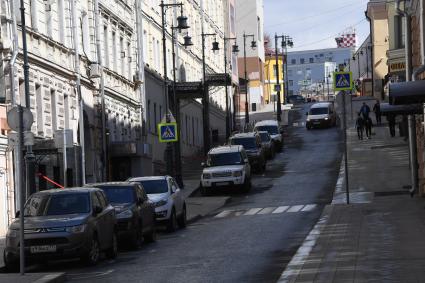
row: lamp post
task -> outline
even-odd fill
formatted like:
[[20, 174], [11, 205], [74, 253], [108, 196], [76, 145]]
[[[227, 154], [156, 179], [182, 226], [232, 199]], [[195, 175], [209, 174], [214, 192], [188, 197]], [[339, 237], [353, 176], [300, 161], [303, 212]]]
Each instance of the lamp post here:
[[[175, 118], [178, 125], [180, 125], [180, 99], [176, 96], [176, 55], [175, 48], [176, 40], [175, 31], [177, 30], [182, 31], [173, 24], [171, 28], [172, 36], [171, 35], [172, 41], [172, 62], [173, 84], [173, 99], [175, 114]], [[175, 149], [174, 147], [175, 153], [175, 178], [177, 182], [180, 187], [184, 187], [183, 179], [182, 174], [181, 151], [181, 139], [179, 138], [177, 142], [175, 142]], [[184, 38], [184, 42], [182, 45], [186, 48], [192, 46], [193, 44], [190, 36], [186, 35]], [[177, 136], [181, 137], [180, 132], [181, 127], [178, 127], [177, 130], [178, 131]]]
[[[176, 28], [180, 30], [187, 29], [190, 27], [187, 24], [187, 17], [183, 16], [183, 3], [177, 3], [165, 4], [163, 0], [162, 0], [160, 5], [161, 9], [162, 25], [163, 64], [164, 85], [165, 107], [165, 117], [167, 123], [171, 121], [171, 118], [169, 114], [170, 110], [169, 103], [168, 84], [167, 79], [167, 75], [166, 36], [166, 22], [165, 18], [166, 14], [166, 10], [171, 7], [180, 7], [181, 11], [180, 15], [177, 19], [178, 24]], [[173, 175], [173, 164], [172, 147], [171, 143], [167, 143], [164, 155], [166, 163], [166, 170], [168, 175]], [[179, 106], [175, 105], [176, 109]]]
[[[228, 54], [227, 46], [227, 42], [231, 40], [236, 40], [236, 38], [230, 38], [224, 37], [224, 57], [225, 77], [225, 91], [226, 111], [226, 140], [229, 138], [230, 134], [230, 117], [229, 102], [228, 85], [227, 76], [228, 72], [227, 67], [227, 52]], [[236, 55], [239, 51], [238, 47], [235, 43], [233, 46], [232, 44], [232, 53]]]
[[246, 39], [252, 37], [251, 46], [251, 47], [254, 51], [257, 46], [254, 34], [245, 34], [245, 32], [244, 31], [243, 37], [244, 47], [243, 45], [244, 57], [244, 80], [246, 85], [245, 106], [245, 128], [249, 123], [249, 116], [248, 97], [248, 86], [247, 69], [246, 50]]
[[[201, 33], [202, 43], [202, 59], [203, 81], [203, 97], [202, 101], [203, 107], [203, 125], [204, 129], [203, 133], [204, 141], [204, 153], [206, 157], [210, 148], [210, 131], [209, 108], [209, 93], [208, 86], [206, 82], [206, 71], [205, 48], [205, 38], [208, 36], [216, 36], [216, 33]], [[215, 40], [213, 43], [212, 51], [219, 51], [219, 43]]]
[[285, 93], [284, 91], [285, 99], [285, 105], [287, 102], [289, 89], [288, 82], [288, 72], [287, 67], [288, 69], [287, 54], [287, 49], [288, 47], [292, 48], [294, 45], [293, 40], [290, 36], [284, 35], [282, 35], [282, 39], [283, 57], [285, 69], [284, 79], [285, 81]]

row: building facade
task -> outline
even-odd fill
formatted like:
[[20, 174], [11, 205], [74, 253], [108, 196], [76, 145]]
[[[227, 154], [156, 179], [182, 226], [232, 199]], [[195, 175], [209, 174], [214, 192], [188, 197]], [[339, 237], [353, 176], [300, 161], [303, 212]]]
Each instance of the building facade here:
[[[273, 103], [277, 103], [277, 91], [275, 86], [278, 85], [280, 86], [280, 100], [282, 104], [284, 101], [284, 90], [285, 92], [284, 83], [284, 70], [283, 57], [280, 53], [276, 64], [276, 56], [271, 54], [265, 55], [264, 74], [265, 78], [264, 87], [264, 96], [265, 104]], [[277, 72], [279, 72], [279, 84], [277, 84]]]
[[353, 50], [352, 46], [347, 48], [335, 48], [325, 49], [288, 52], [288, 96], [301, 94], [304, 92], [310, 92], [311, 88], [316, 89], [319, 85], [327, 87], [328, 83], [330, 86], [330, 91], [333, 92], [333, 78], [332, 74], [339, 65], [342, 64], [347, 63], [352, 54]]

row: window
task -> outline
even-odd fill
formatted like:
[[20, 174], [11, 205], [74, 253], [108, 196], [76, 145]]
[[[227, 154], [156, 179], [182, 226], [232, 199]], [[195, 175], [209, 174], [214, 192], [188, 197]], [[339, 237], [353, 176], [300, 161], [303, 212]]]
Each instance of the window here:
[[147, 120], [148, 126], [148, 131], [151, 132], [151, 122], [152, 118], [151, 120], [150, 109], [150, 100], [148, 100], [147, 111], [147, 116], [148, 122]]
[[314, 63], [314, 58], [309, 58], [309, 63]]
[[37, 84], [36, 83], [35, 90], [36, 88], [35, 94], [36, 92], [36, 110], [37, 116], [36, 114], [37, 126], [37, 132], [39, 135], [43, 135], [44, 131], [44, 127], [43, 110], [43, 102], [41, 90], [41, 85]]
[[103, 33], [104, 54], [105, 63], [105, 67], [109, 68], [109, 43], [108, 32], [108, 28], [105, 24], [104, 28]]
[[154, 105], [154, 133], [157, 133], [157, 125], [156, 127], [157, 123], [157, 110], [156, 103], [152, 104]]
[[66, 0], [58, 0], [58, 14], [57, 12], [58, 19], [59, 37], [59, 41], [64, 44], [65, 44], [65, 12], [64, 1]]
[[296, 63], [296, 59], [291, 59], [291, 64], [295, 65]]
[[293, 70], [288, 70], [288, 71], [287, 75], [290, 76], [294, 75], [293, 74]]
[[273, 65], [273, 72], [275, 79], [277, 76], [277, 65]]
[[42, 3], [44, 3], [45, 18], [46, 30], [46, 35], [51, 38], [52, 38], [52, 4], [50, 4], [54, 2], [46, 2], [48, 1]]
[[112, 55], [113, 65], [113, 69], [116, 73], [117, 71], [117, 54], [116, 37], [116, 33], [114, 32], [112, 32]]
[[145, 29], [143, 32], [143, 56], [145, 63], [148, 62], [148, 49], [147, 51], [148, 41], [147, 32]]
[[293, 80], [289, 80], [288, 83], [289, 86], [293, 86]]
[[[37, 4], [38, 0], [30, 0], [30, 4], [31, 20], [31, 25], [33, 29], [37, 31], [38, 29], [38, 17]], [[20, 10], [16, 8], [16, 10]]]
[[101, 207], [101, 205], [100, 201], [95, 193], [92, 193], [92, 207], [95, 208], [97, 206]]
[[293, 90], [289, 90], [288, 94], [291, 95], [295, 94], [294, 93], [294, 91]]
[[51, 90], [50, 92], [51, 102], [51, 123], [52, 131], [53, 133], [56, 129], [57, 131], [57, 119], [56, 102], [56, 94], [55, 90]]
[[303, 58], [300, 59], [300, 64], [304, 64], [305, 63], [305, 59]]
[[405, 24], [404, 17], [400, 15], [398, 15], [394, 17], [394, 21], [395, 39], [395, 48], [399, 49], [400, 48], [404, 48], [405, 46]]
[[85, 55], [90, 56], [90, 39], [89, 28], [88, 15], [86, 11], [83, 11], [82, 14], [82, 37], [83, 51], [87, 54]]
[[130, 80], [132, 80], [132, 59], [131, 48], [131, 44], [129, 40], [127, 43], [127, 59], [128, 65], [127, 63], [128, 67], [128, 74], [127, 78]]

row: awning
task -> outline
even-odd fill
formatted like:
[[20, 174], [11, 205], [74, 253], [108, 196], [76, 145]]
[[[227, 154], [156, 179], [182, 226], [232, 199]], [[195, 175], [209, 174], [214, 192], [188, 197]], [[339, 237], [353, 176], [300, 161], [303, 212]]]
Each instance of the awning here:
[[425, 83], [424, 79], [419, 81], [404, 82], [398, 83], [393, 83], [389, 85], [389, 101], [391, 105], [402, 105], [406, 104], [425, 103]]
[[422, 104], [418, 104], [398, 105], [391, 105], [387, 103], [381, 103], [381, 114], [385, 116], [390, 115], [388, 114], [399, 115], [408, 115], [419, 114], [423, 114], [423, 106]]

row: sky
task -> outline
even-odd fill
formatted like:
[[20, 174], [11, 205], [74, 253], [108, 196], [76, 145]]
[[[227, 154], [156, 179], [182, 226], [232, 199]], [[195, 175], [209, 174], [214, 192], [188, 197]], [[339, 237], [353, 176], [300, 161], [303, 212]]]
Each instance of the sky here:
[[279, 35], [284, 34], [293, 37], [294, 47], [290, 51], [306, 50], [337, 47], [334, 39], [337, 35], [350, 28], [355, 28], [357, 36], [357, 46], [360, 46], [369, 34], [369, 24], [365, 17], [364, 11], [366, 10], [368, 0], [345, 0], [341, 1], [333, 0], [264, 0], [264, 27], [265, 33], [270, 35], [273, 39], [275, 32]]

